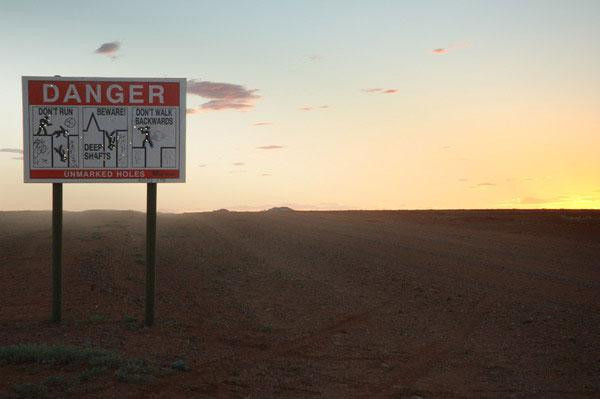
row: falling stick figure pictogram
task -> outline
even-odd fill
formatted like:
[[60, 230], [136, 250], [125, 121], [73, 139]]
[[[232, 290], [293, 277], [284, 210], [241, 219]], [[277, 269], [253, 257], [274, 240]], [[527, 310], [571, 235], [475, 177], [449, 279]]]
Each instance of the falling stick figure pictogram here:
[[105, 133], [106, 136], [109, 141], [108, 149], [110, 150], [114, 150], [116, 148], [118, 136], [117, 137], [116, 131], [114, 131], [110, 133], [106, 132]]
[[153, 147], [153, 143], [151, 139], [150, 132], [150, 127], [148, 126], [133, 126], [138, 130], [139, 130], [142, 135], [144, 135], [144, 139], [143, 140], [142, 145], [145, 149], [145, 144], [148, 143], [152, 149]]
[[50, 123], [49, 117], [50, 116], [46, 115], [40, 119], [38, 129], [36, 135], [41, 135], [42, 130], [43, 131], [43, 135], [48, 135], [47, 130], [47, 126], [52, 126], [52, 123]]
[[69, 149], [64, 147], [62, 146], [64, 145], [61, 145], [57, 148], [56, 146], [54, 149], [59, 155], [62, 162], [66, 162], [68, 160], [69, 156]]
[[59, 125], [59, 130], [55, 130], [52, 135], [58, 138], [58, 137], [62, 136], [66, 138], [68, 135], [69, 131], [66, 129], [61, 125]]

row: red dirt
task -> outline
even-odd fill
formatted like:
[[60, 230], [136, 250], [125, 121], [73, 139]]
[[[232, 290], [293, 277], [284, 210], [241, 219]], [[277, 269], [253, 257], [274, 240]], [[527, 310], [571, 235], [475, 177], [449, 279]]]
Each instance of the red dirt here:
[[[150, 359], [165, 366], [182, 357], [193, 370], [162, 377], [150, 384], [90, 383], [84, 397], [412, 397], [599, 397], [600, 389], [600, 211], [496, 211], [296, 212], [159, 214], [156, 321], [154, 328], [128, 329], [123, 316], [143, 317], [145, 216], [137, 212], [91, 211], [64, 214], [64, 321], [59, 326], [48, 322], [51, 303], [50, 212], [0, 212], [0, 346], [21, 343], [92, 345]], [[16, 383], [41, 379], [22, 367], [1, 366], [0, 397]], [[104, 321], [93, 320], [93, 314], [107, 317]]]

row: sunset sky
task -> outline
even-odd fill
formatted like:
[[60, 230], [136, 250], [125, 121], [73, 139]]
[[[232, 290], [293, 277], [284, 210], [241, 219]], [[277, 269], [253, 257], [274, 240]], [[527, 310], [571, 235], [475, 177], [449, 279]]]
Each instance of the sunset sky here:
[[[48, 2], [8, 1], [0, 3], [0, 121], [0, 210], [51, 208], [51, 184], [23, 184], [21, 76], [182, 77], [188, 80], [187, 153], [187, 183], [158, 185], [158, 210], [177, 212], [219, 209], [255, 210], [284, 205], [299, 209], [540, 208], [600, 208], [600, 1], [228, 1], [159, 1]], [[145, 184], [65, 184], [64, 209], [145, 209]], [[230, 93], [224, 101], [219, 90]]]

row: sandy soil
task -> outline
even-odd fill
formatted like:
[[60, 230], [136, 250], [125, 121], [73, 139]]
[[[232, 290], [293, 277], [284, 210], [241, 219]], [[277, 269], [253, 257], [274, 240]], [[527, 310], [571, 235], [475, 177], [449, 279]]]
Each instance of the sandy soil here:
[[[51, 302], [50, 212], [0, 212], [0, 345], [35, 342], [99, 346], [133, 356], [143, 356], [165, 366], [182, 357], [193, 370], [165, 376], [150, 384], [136, 385], [113, 382], [84, 391], [88, 397], [412, 397], [600, 397], [600, 212], [532, 211], [280, 212], [245, 213], [225, 212], [158, 215], [157, 323], [154, 328], [127, 329], [124, 316], [143, 318], [145, 215], [137, 212], [93, 211], [64, 214], [64, 321], [60, 326], [48, 322]], [[32, 372], [3, 366], [0, 371], [0, 392], [7, 392], [14, 383], [36, 379]]]

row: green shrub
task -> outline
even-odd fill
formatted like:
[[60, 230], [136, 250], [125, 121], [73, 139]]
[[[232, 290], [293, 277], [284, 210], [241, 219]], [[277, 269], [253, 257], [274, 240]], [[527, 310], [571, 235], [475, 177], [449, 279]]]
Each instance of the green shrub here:
[[59, 376], [51, 376], [47, 377], [43, 383], [45, 386], [50, 387], [63, 387], [67, 385], [67, 379], [63, 376], [57, 375]]
[[42, 384], [25, 383], [21, 384], [14, 385], [14, 390], [18, 398], [36, 399], [45, 398], [48, 396], [48, 390], [46, 386]]
[[105, 373], [108, 369], [108, 367], [104, 366], [94, 366], [82, 372], [79, 376], [79, 380], [83, 382], [88, 381], [97, 377]]
[[93, 323], [98, 323], [103, 322], [107, 320], [107, 317], [104, 315], [95, 313], [90, 316], [90, 321]]
[[272, 333], [273, 329], [271, 325], [263, 325], [260, 327], [260, 331], [264, 333]]
[[130, 383], [144, 383], [149, 381], [152, 377], [154, 373], [153, 369], [145, 360], [141, 359], [131, 359], [122, 363], [115, 373], [115, 375], [119, 381]]
[[131, 316], [127, 315], [126, 314], [123, 318], [123, 323], [124, 321], [125, 327], [129, 330], [135, 330], [139, 329], [140, 325], [140, 322], [135, 318]]
[[20, 364], [31, 363], [55, 365], [63, 365], [77, 363], [85, 363], [94, 365], [119, 363], [119, 357], [116, 353], [100, 349], [60, 345], [54, 346], [31, 344], [21, 344], [9, 346], [0, 347], [0, 363], [7, 364]]

